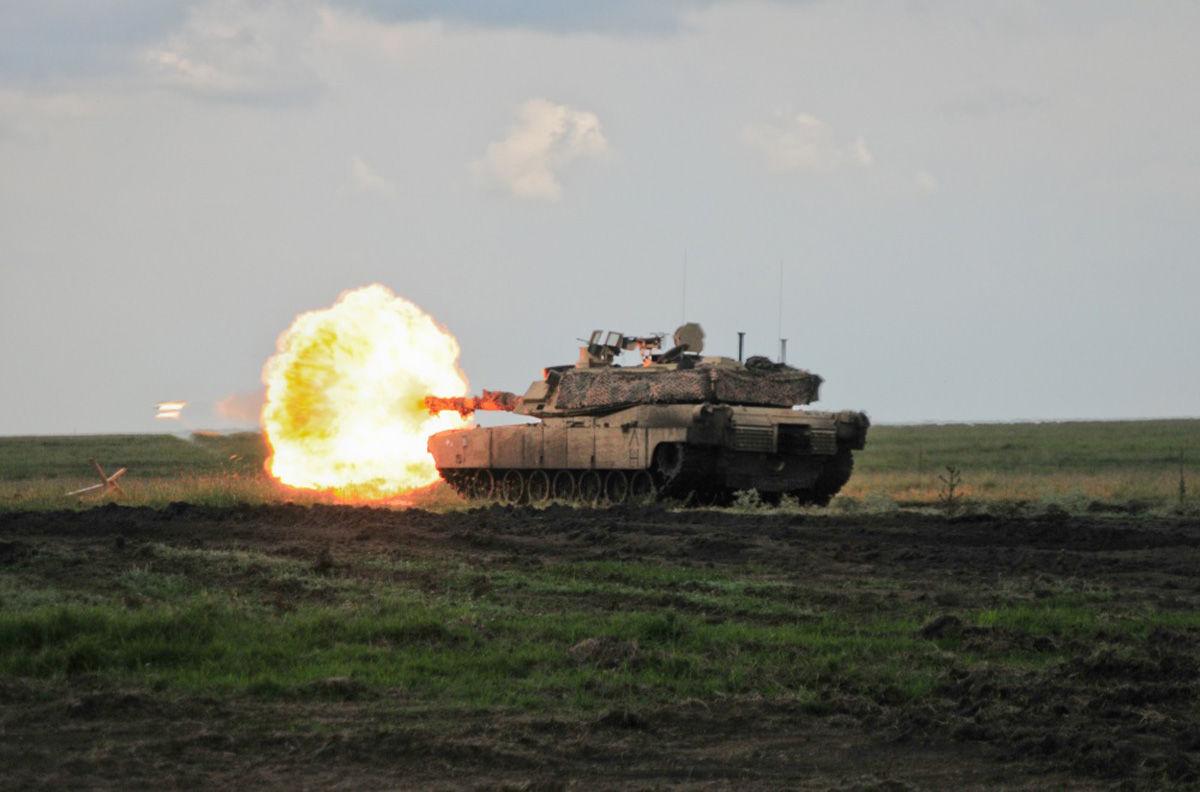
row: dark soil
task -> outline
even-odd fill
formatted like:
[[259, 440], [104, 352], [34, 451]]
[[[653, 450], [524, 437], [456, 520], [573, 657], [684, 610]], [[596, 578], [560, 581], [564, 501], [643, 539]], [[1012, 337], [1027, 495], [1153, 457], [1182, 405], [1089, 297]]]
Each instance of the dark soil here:
[[[53, 582], [67, 590], [104, 590], [148, 541], [188, 547], [254, 549], [306, 559], [322, 575], [375, 555], [461, 559], [481, 567], [584, 560], [622, 560], [733, 569], [758, 568], [813, 582], [813, 596], [835, 600], [844, 612], [868, 617], [896, 597], [929, 613], [919, 636], [967, 653], [1048, 653], [1056, 659], [1039, 666], [954, 665], [931, 693], [912, 700], [893, 692], [832, 691], [822, 709], [768, 698], [694, 701], [577, 716], [433, 709], [396, 695], [365, 691], [348, 678], [325, 679], [305, 702], [191, 697], [170, 691], [114, 689], [84, 674], [61, 681], [0, 678], [0, 785], [7, 787], [247, 787], [580, 789], [626, 787], [935, 789], [939, 788], [1200, 788], [1200, 632], [1188, 627], [1080, 638], [974, 626], [969, 615], [1071, 586], [1110, 591], [1123, 608], [1194, 613], [1200, 606], [1200, 524], [1118, 515], [1037, 519], [943, 518], [904, 513], [866, 518], [666, 511], [659, 508], [601, 510], [492, 508], [449, 514], [362, 508], [293, 506], [212, 508], [175, 504], [163, 510], [105, 507], [83, 512], [0, 513], [0, 567], [34, 563], [40, 553], [65, 553], [78, 560], [54, 566]], [[638, 658], [638, 644], [592, 638], [570, 649], [576, 663], [603, 666]]]

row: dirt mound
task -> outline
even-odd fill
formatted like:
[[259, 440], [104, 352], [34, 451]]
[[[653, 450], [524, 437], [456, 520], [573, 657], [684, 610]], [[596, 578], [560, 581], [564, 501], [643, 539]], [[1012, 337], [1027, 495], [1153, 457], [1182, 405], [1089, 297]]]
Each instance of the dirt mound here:
[[963, 623], [958, 617], [951, 615], [941, 615], [924, 625], [919, 632], [920, 636], [927, 639], [936, 639], [961, 636], [963, 632]]
[[595, 725], [603, 728], [627, 730], [644, 730], [650, 728], [647, 719], [637, 713], [627, 709], [615, 709], [607, 712], [595, 721]]

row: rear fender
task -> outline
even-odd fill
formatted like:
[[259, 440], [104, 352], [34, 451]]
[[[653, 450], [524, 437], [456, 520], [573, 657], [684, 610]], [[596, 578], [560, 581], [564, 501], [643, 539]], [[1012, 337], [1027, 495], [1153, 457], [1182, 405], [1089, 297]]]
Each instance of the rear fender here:
[[838, 413], [836, 419], [838, 444], [851, 449], [860, 450], [864, 448], [867, 432], [870, 426], [870, 419], [865, 413], [847, 410]]

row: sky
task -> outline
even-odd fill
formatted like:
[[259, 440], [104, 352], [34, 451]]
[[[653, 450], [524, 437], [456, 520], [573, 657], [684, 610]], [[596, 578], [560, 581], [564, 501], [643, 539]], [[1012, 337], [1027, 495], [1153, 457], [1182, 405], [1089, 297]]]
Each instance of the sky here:
[[483, 2], [59, 0], [0, 1], [0, 337], [3, 341], [0, 435], [164, 430], [154, 403], [185, 398], [187, 428], [246, 426], [277, 338], [297, 313], [330, 305], [342, 291], [379, 282], [423, 307], [458, 338], [471, 387], [522, 391], [545, 365], [575, 361], [579, 339], [598, 327], [631, 333], [670, 332], [685, 319], [705, 326], [710, 354], [736, 354], [736, 331], [746, 331], [748, 352], [777, 355], [780, 334], [788, 339], [788, 361], [826, 377], [819, 407], [864, 409], [878, 422], [1200, 416], [1200, 145], [1200, 6], [1193, 2], [701, 2]]

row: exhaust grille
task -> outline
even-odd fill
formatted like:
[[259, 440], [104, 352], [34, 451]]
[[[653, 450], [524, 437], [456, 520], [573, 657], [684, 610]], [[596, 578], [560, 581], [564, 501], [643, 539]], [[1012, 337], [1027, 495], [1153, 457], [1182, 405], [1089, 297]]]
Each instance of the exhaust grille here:
[[775, 452], [775, 439], [773, 427], [747, 426], [736, 426], [734, 436], [734, 446], [735, 450], [771, 453]]
[[824, 428], [812, 427], [810, 431], [812, 450], [813, 454], [832, 455], [837, 452], [837, 441], [835, 428]]

